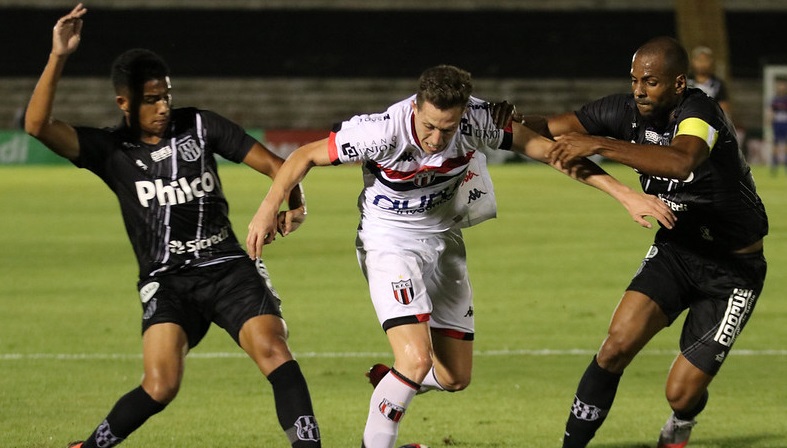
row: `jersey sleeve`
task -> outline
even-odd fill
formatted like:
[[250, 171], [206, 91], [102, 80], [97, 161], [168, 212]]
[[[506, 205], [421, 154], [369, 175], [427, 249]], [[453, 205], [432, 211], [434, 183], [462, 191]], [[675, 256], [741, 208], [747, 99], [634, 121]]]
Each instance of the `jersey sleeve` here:
[[79, 156], [71, 163], [80, 168], [84, 168], [101, 175], [104, 167], [104, 163], [113, 147], [113, 138], [112, 134], [109, 130], [89, 127], [75, 127], [79, 143]]
[[721, 116], [723, 113], [714, 102], [706, 97], [696, 95], [681, 108], [678, 114], [677, 121], [677, 129], [675, 133], [676, 137], [680, 135], [690, 135], [703, 139], [708, 146], [709, 150], [713, 149], [718, 140], [720, 131], [724, 124]]
[[212, 151], [231, 161], [237, 163], [241, 163], [252, 147], [257, 141], [247, 133], [242, 127], [228, 119], [220, 115], [210, 111], [202, 110], [198, 112], [204, 121], [204, 127], [206, 130], [206, 137]]
[[367, 147], [361, 142], [375, 142], [379, 140], [381, 144], [385, 143], [380, 136], [386, 135], [385, 124], [381, 120], [390, 120], [390, 116], [379, 114], [355, 116], [352, 119], [336, 124], [331, 131], [328, 138], [328, 148], [330, 161], [334, 165], [363, 162], [370, 159], [370, 155], [376, 148]]
[[486, 101], [471, 96], [467, 111], [460, 124], [459, 132], [466, 138], [474, 143], [472, 144], [480, 149], [493, 150], [510, 150], [513, 142], [513, 129], [510, 123], [505, 127], [501, 129], [496, 127], [491, 115], [490, 104]]
[[627, 103], [631, 96], [623, 94], [611, 95], [583, 105], [575, 114], [580, 122], [590, 135], [594, 135], [611, 137], [619, 139], [626, 138], [622, 125], [629, 125]]

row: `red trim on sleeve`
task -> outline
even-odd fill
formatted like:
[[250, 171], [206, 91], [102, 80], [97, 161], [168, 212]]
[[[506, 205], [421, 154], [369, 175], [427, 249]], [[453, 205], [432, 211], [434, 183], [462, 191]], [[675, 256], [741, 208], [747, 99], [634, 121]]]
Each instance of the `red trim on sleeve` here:
[[328, 139], [328, 151], [330, 160], [333, 165], [341, 163], [338, 154], [338, 150], [335, 139], [336, 139], [336, 132], [330, 132]]

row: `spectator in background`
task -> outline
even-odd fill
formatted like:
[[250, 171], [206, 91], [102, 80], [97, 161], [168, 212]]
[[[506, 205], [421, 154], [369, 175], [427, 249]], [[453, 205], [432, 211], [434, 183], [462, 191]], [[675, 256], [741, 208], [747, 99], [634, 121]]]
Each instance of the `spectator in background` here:
[[715, 75], [715, 61], [712, 50], [708, 47], [704, 46], [698, 46], [692, 50], [690, 63], [691, 65], [690, 76], [688, 80], [688, 86], [701, 89], [709, 96], [717, 101], [729, 119], [731, 119], [731, 109], [727, 90], [726, 83]]
[[774, 96], [771, 101], [768, 117], [772, 127], [773, 134], [771, 164], [772, 174], [777, 175], [779, 166], [784, 164], [787, 169], [787, 77], [780, 77], [776, 79]]

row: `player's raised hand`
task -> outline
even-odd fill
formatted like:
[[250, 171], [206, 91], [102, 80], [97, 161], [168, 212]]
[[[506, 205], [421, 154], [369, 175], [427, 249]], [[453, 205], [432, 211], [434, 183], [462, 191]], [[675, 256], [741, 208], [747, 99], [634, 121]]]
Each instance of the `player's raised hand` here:
[[86, 14], [87, 10], [82, 3], [78, 3], [71, 12], [59, 19], [53, 29], [53, 36], [52, 53], [59, 56], [68, 55], [74, 52], [78, 48], [81, 38], [81, 31], [83, 23], [81, 18]]

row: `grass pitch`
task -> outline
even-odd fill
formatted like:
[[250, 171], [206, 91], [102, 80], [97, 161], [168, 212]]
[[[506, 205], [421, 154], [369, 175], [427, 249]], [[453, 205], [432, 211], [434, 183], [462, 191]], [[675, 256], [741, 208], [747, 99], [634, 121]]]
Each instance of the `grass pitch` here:
[[[470, 275], [474, 286], [477, 329], [473, 385], [462, 393], [432, 393], [416, 397], [400, 430], [400, 443], [423, 443], [433, 447], [558, 447], [577, 381], [604, 336], [614, 306], [648, 248], [654, 231], [639, 228], [613, 199], [537, 164], [491, 166], [499, 205], [499, 218], [465, 231]], [[0, 169], [2, 316], [0, 328], [0, 445], [18, 447], [63, 447], [68, 441], [87, 436], [121, 395], [137, 385], [141, 374], [140, 307], [135, 289], [136, 266], [113, 195], [94, 175], [68, 166], [54, 167], [6, 167]], [[362, 373], [373, 363], [392, 361], [383, 332], [379, 330], [354, 253], [355, 203], [361, 184], [359, 168], [315, 168], [304, 182], [311, 216], [298, 232], [267, 247], [264, 254], [275, 285], [282, 296], [293, 348], [308, 379], [325, 447], [359, 447], [371, 390]], [[770, 274], [753, 318], [711, 388], [711, 400], [692, 436], [691, 448], [787, 447], [784, 404], [787, 400], [787, 302], [780, 297], [787, 288], [787, 194], [787, 180], [758, 167], [755, 174], [770, 216], [771, 234], [765, 241]], [[269, 384], [222, 330], [216, 326], [190, 355], [180, 397], [123, 443], [127, 447], [288, 447], [277, 423]], [[664, 378], [677, 349], [680, 321], [657, 336], [626, 371], [612, 412], [591, 446], [602, 448], [652, 447], [669, 410], [663, 395]], [[221, 172], [237, 235], [243, 240], [246, 226], [270, 182], [244, 166], [222, 165]], [[608, 163], [605, 167], [624, 182], [637, 187], [636, 177], [630, 169]]]

